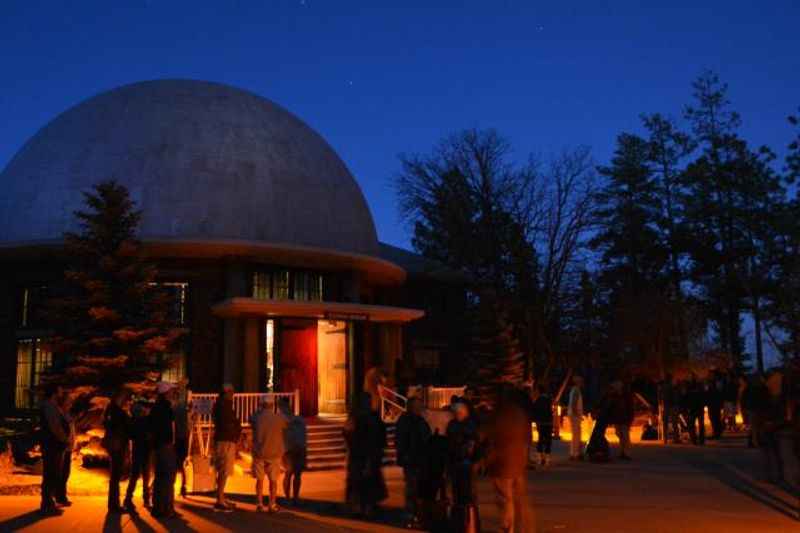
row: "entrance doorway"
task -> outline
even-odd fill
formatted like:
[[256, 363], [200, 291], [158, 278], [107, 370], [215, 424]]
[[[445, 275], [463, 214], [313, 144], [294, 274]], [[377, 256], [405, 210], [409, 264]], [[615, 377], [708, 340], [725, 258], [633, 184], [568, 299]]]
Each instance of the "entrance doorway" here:
[[282, 319], [281, 324], [280, 363], [280, 381], [282, 390], [288, 392], [298, 389], [300, 397], [300, 411], [305, 416], [314, 416], [318, 413], [317, 370], [317, 347], [318, 329], [316, 320], [302, 319]]
[[348, 336], [348, 325], [345, 321], [319, 320], [317, 324], [317, 348], [318, 360], [317, 364], [318, 378], [318, 405], [320, 414], [345, 414], [347, 410], [346, 403], [347, 388]]

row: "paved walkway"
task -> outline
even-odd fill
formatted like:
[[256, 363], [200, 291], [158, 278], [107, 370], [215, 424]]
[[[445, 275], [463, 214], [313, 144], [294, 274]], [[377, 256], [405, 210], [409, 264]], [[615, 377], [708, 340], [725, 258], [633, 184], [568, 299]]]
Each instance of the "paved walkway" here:
[[[634, 448], [634, 462], [598, 465], [566, 462], [564, 443], [557, 443], [558, 461], [551, 471], [530, 473], [531, 502], [536, 512], [539, 532], [700, 533], [777, 533], [800, 532], [800, 522], [793, 518], [800, 504], [797, 498], [759, 481], [752, 473], [757, 470], [758, 451], [743, 449], [743, 439], [733, 438], [704, 447], [639, 445]], [[235, 478], [230, 488], [241, 509], [233, 513], [216, 513], [210, 507], [211, 499], [201, 495], [176, 503], [183, 519], [160, 523], [143, 511], [141, 519], [106, 517], [104, 498], [95, 496], [75, 497], [75, 505], [58, 518], [40, 519], [35, 511], [38, 501], [36, 497], [0, 497], [0, 531], [60, 532], [107, 531], [145, 532], [182, 531], [375, 532], [401, 532], [402, 479], [398, 468], [388, 468], [386, 472], [391, 495], [386, 504], [387, 510], [377, 524], [348, 519], [342, 504], [344, 485], [343, 472], [323, 472], [307, 474], [304, 486], [305, 504], [299, 509], [285, 510], [275, 515], [263, 515], [254, 513], [253, 482], [246, 475]], [[478, 486], [484, 531], [497, 531], [497, 516], [490, 484], [483, 479]]]

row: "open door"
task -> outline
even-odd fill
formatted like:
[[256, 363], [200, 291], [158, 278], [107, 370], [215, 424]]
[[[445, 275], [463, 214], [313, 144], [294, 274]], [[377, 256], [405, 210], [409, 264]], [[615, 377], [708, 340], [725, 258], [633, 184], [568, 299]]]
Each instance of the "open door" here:
[[317, 324], [318, 370], [318, 398], [319, 412], [326, 414], [346, 414], [347, 374], [347, 322], [340, 321], [319, 320]]
[[281, 324], [280, 361], [281, 387], [283, 391], [289, 392], [299, 388], [300, 394], [300, 411], [303, 416], [315, 416], [318, 412], [317, 365], [317, 320], [289, 319], [282, 319]]

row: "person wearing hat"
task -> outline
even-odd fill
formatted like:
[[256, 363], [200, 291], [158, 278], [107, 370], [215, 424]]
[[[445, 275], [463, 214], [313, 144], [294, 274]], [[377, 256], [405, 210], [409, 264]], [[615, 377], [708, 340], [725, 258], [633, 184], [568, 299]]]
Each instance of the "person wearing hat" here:
[[237, 448], [241, 432], [241, 425], [233, 406], [233, 398], [234, 392], [232, 384], [226, 383], [223, 387], [222, 393], [215, 404], [213, 412], [215, 443], [215, 466], [217, 470], [217, 500], [214, 507], [218, 510], [225, 511], [232, 511], [236, 505], [227, 501], [225, 494], [225, 488], [228, 477], [233, 474]]
[[174, 386], [167, 382], [158, 382], [157, 387], [157, 399], [150, 413], [149, 417], [155, 455], [155, 474], [153, 486], [153, 498], [152, 515], [159, 518], [169, 518], [177, 515], [174, 509], [174, 484], [176, 472], [175, 437], [175, 418], [171, 398]]

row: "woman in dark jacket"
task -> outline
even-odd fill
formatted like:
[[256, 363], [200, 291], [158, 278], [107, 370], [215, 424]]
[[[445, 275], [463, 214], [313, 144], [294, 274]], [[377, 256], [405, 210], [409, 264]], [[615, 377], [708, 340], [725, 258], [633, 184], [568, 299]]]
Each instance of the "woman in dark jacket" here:
[[343, 431], [348, 450], [348, 456], [346, 486], [346, 500], [352, 509], [367, 517], [372, 515], [377, 504], [388, 497], [388, 492], [382, 471], [383, 456], [386, 443], [386, 431], [385, 426], [377, 412], [371, 408], [372, 399], [368, 393], [362, 393], [358, 410], [349, 417]]
[[104, 445], [109, 455], [110, 463], [110, 473], [108, 499], [108, 511], [112, 513], [125, 513], [124, 508], [120, 504], [120, 495], [119, 484], [122, 476], [125, 463], [127, 459], [128, 443], [131, 433], [131, 420], [127, 410], [131, 394], [125, 389], [119, 389], [114, 395], [104, 414]]

